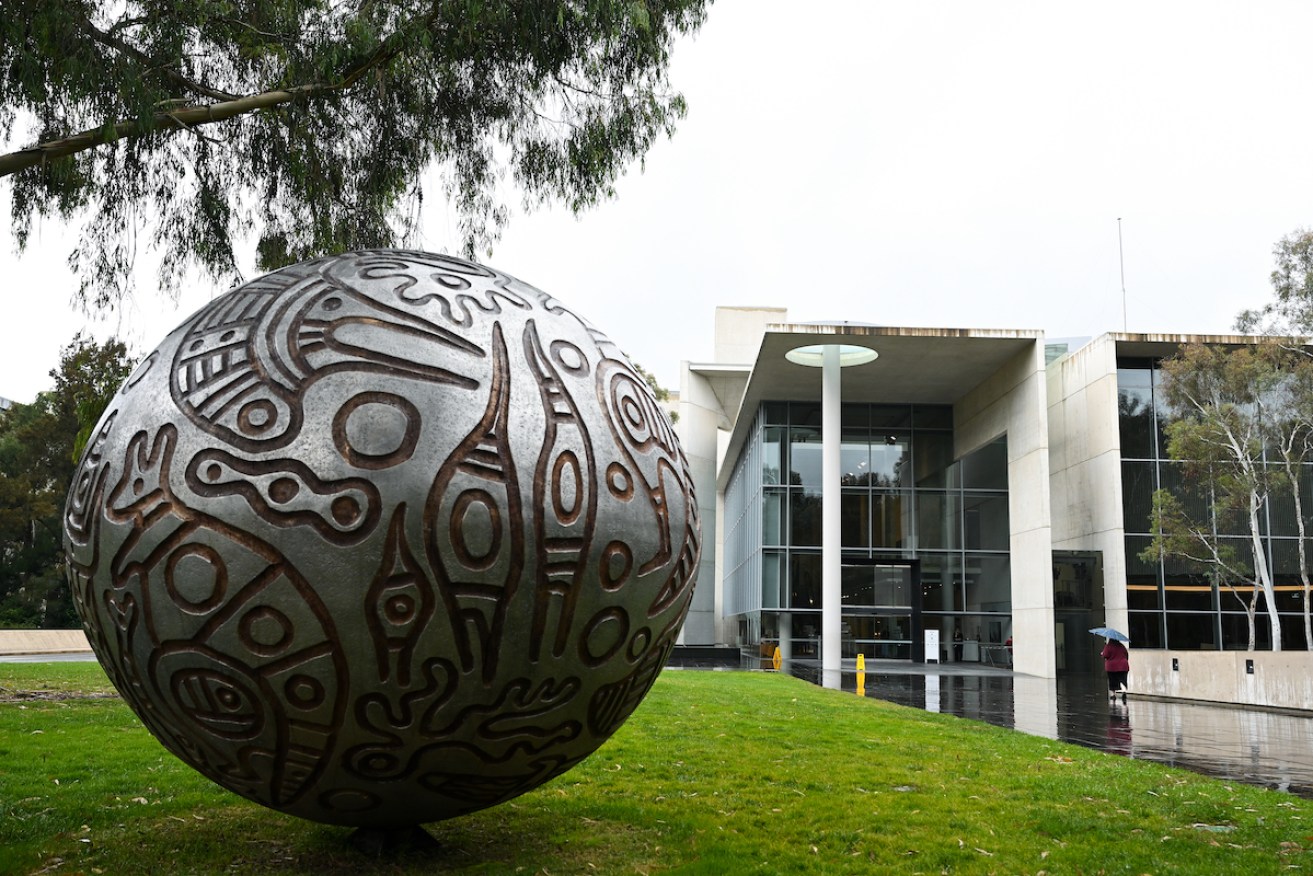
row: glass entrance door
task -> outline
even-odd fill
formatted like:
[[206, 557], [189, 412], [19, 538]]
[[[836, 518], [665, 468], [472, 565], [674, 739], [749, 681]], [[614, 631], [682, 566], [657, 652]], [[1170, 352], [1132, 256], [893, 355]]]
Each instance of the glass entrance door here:
[[923, 661], [919, 563], [914, 560], [845, 560], [841, 569], [843, 641], [843, 656], [850, 659], [862, 654], [869, 658]]

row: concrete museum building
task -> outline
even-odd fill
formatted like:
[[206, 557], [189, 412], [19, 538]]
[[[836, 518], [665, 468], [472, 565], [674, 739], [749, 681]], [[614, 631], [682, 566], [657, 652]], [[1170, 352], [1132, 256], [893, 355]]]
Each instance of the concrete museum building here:
[[[1235, 652], [1248, 646], [1244, 606], [1197, 574], [1167, 564], [1142, 562], [1152, 491], [1177, 477], [1163, 446], [1157, 363], [1185, 342], [1253, 343], [1249, 338], [1116, 334], [1080, 341], [1052, 341], [1038, 331], [877, 327], [858, 323], [790, 323], [781, 308], [717, 308], [714, 361], [683, 363], [678, 428], [694, 473], [705, 538], [698, 587], [683, 636], [684, 644], [734, 643], [751, 655], [772, 653], [777, 644], [785, 659], [814, 660], [830, 684], [845, 659], [874, 658], [992, 663], [1040, 678], [1102, 670], [1090, 628], [1107, 624], [1129, 633], [1136, 648]], [[1289, 542], [1295, 527], [1274, 508], [1267, 541], [1278, 577], [1278, 603], [1288, 646], [1303, 647], [1301, 592]]]

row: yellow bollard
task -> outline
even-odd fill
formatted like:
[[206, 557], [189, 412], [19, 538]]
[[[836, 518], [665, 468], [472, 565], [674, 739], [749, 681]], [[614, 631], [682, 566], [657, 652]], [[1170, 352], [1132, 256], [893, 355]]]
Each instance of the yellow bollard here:
[[858, 653], [856, 660], [856, 695], [865, 697], [865, 665], [864, 654]]
[[779, 671], [782, 665], [782, 655], [779, 647], [777, 645], [774, 649], [772, 656], [772, 664], [775, 671]]
[[865, 672], [865, 667], [864, 654], [858, 653], [856, 660], [856, 671], [860, 673]]

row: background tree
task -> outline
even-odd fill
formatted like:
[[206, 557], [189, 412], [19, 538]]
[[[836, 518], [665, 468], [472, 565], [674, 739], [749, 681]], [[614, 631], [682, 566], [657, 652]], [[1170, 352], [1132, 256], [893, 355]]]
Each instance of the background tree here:
[[359, 2], [251, 0], [162, 3], [151, 0], [0, 0], [0, 135], [31, 144], [0, 157], [0, 175], [13, 181], [13, 222], [19, 246], [25, 245], [33, 216], [86, 217], [82, 242], [69, 259], [81, 278], [80, 298], [94, 307], [112, 306], [129, 288], [138, 231], [151, 218], [146, 242], [161, 252], [161, 285], [172, 292], [185, 272], [195, 266], [219, 281], [238, 278], [236, 247], [253, 228], [261, 270], [344, 249], [405, 244], [422, 201], [421, 170], [440, 165], [468, 255], [487, 248], [508, 217], [497, 184], [507, 169], [519, 185], [527, 208], [558, 199], [577, 212], [612, 194], [614, 181], [686, 112], [684, 100], [668, 90], [668, 55], [675, 39], [700, 27], [710, 0], [370, 0]]
[[1275, 266], [1269, 277], [1276, 298], [1260, 309], [1241, 311], [1234, 326], [1244, 333], [1262, 333], [1272, 335], [1313, 335], [1313, 229], [1297, 229], [1277, 242], [1273, 251]]
[[0, 627], [65, 627], [78, 625], [64, 576], [61, 517], [63, 506], [82, 447], [109, 401], [132, 368], [124, 344], [114, 340], [99, 344], [78, 334], [62, 351], [59, 367], [50, 372], [55, 388], [39, 394], [33, 404], [18, 404], [0, 413]]
[[652, 391], [656, 400], [668, 414], [672, 423], [677, 423], [679, 419], [678, 410], [668, 409], [668, 404], [670, 400], [670, 391], [661, 386], [657, 378], [653, 373], [648, 371], [640, 364], [631, 360], [631, 364], [635, 370], [644, 380]]

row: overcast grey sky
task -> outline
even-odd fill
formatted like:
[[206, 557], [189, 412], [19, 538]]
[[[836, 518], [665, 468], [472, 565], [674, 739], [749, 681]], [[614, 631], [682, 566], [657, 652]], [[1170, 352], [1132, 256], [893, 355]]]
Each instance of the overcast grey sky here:
[[[1041, 329], [1053, 337], [1132, 331], [1226, 332], [1238, 310], [1267, 301], [1272, 244], [1292, 229], [1313, 225], [1312, 3], [1302, 2], [936, 2], [717, 0], [700, 35], [676, 47], [671, 77], [691, 108], [674, 140], [661, 143], [618, 184], [618, 198], [576, 219], [563, 209], [515, 217], [489, 263], [549, 292], [598, 326], [666, 384], [677, 387], [679, 361], [709, 359], [716, 304], [788, 306], [793, 320], [844, 319], [888, 325]], [[214, 291], [195, 289], [178, 309], [145, 293], [114, 319], [89, 323], [67, 305], [76, 284], [62, 264], [73, 238], [47, 223], [20, 259], [5, 228], [0, 235], [0, 284], [8, 318], [0, 322], [0, 395], [26, 402], [47, 385], [60, 348], [83, 325], [102, 337], [117, 330], [142, 354]], [[454, 226], [443, 207], [431, 207], [423, 242], [431, 249], [455, 249]], [[1123, 313], [1116, 218], [1122, 217], [1127, 307]], [[0, 207], [7, 216], [7, 187], [0, 183]]]

